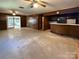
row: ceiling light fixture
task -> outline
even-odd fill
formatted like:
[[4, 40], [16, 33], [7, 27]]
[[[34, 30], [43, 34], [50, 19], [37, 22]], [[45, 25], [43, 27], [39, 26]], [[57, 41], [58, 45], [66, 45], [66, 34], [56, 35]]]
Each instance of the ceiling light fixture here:
[[56, 14], [60, 14], [59, 10], [58, 12], [57, 10]]
[[11, 10], [10, 9], [10, 14], [11, 12], [14, 17], [16, 14], [16, 12]]
[[34, 3], [33, 6], [34, 8], [38, 8], [40, 6], [36, 3]]
[[43, 7], [46, 7], [46, 4], [47, 2], [40, 0], [24, 0], [30, 2], [31, 2], [30, 6], [31, 8], [35, 7], [33, 8], [38, 8], [39, 6], [39, 5]]
[[15, 13], [11, 14], [14, 16], [17, 14]]

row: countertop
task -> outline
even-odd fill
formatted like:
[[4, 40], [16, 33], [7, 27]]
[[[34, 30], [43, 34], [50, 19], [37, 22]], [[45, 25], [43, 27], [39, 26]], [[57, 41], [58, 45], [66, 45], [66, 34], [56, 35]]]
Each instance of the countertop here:
[[79, 24], [72, 24], [60, 23], [56, 23], [50, 22], [50, 24], [61, 25], [68, 25], [79, 26]]

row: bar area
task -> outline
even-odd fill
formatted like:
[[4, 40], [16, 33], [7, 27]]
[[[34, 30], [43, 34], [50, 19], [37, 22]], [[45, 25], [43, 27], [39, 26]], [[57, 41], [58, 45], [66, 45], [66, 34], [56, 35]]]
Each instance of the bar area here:
[[[79, 21], [78, 14], [76, 13], [68, 15], [67, 14], [63, 16], [62, 15], [57, 17], [56, 19], [54, 18], [55, 19], [52, 18], [50, 22], [50, 30], [51, 32], [59, 34], [64, 35], [75, 37], [79, 37]], [[55, 21], [52, 21], [53, 20]]]
[[73, 24], [74, 25], [70, 24], [56, 24], [52, 23], [51, 25], [50, 23], [50, 30], [51, 32], [63, 35], [66, 35], [74, 37], [79, 37], [79, 25]]
[[[79, 38], [79, 11], [78, 10], [79, 8], [75, 8], [77, 9], [70, 9], [58, 11], [51, 13], [45, 15], [45, 16], [48, 21], [48, 26], [49, 24], [48, 30], [49, 28], [51, 32], [54, 33], [62, 35], [70, 36], [71, 37], [75, 37]], [[70, 11], [70, 12], [69, 13], [69, 11]]]

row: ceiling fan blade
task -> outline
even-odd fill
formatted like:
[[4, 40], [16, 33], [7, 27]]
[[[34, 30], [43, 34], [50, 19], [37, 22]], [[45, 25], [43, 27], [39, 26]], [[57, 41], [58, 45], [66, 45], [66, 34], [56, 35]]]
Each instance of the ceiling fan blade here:
[[33, 5], [29, 6], [32, 8], [33, 8]]
[[39, 1], [45, 4], [47, 4], [47, 2], [43, 1]]
[[24, 0], [27, 1], [32, 1], [30, 0]]
[[24, 0], [27, 1], [32, 1], [30, 0]]
[[55, 6], [49, 3], [44, 1], [40, 1], [40, 2], [48, 5], [52, 7]]
[[33, 1], [30, 5], [31, 8], [33, 8]]
[[41, 3], [37, 2], [38, 4], [44, 7], [45, 7], [47, 6]]

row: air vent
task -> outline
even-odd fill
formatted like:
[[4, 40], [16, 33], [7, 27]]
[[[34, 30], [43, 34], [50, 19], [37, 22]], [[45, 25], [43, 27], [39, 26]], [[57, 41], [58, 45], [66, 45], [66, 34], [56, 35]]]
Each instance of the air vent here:
[[18, 8], [23, 9], [25, 8], [21, 6]]

